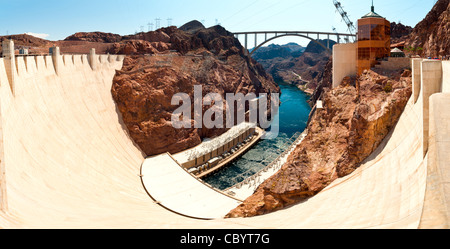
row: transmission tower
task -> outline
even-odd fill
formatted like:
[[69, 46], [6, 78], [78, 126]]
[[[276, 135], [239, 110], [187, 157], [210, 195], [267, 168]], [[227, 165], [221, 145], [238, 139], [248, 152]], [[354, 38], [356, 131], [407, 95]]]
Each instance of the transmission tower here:
[[168, 24], [168, 27], [172, 26], [172, 21], [173, 19], [172, 18], [168, 18], [167, 20]]
[[151, 23], [146, 24], [148, 25], [148, 32], [153, 31], [153, 27], [154, 25], [155, 24]]
[[160, 28], [160, 23], [161, 19], [160, 18], [156, 18], [155, 21], [156, 27], [155, 28], [156, 30]]
[[356, 33], [356, 29], [353, 23], [354, 22], [351, 22], [347, 14], [347, 12], [345, 12], [340, 2], [336, 0], [333, 0], [333, 2], [337, 10], [341, 16], [343, 20], [346, 24], [351, 35]]

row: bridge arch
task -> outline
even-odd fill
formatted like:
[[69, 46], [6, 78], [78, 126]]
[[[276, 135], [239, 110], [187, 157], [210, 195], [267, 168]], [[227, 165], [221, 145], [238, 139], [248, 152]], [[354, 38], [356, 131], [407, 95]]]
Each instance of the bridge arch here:
[[317, 40], [306, 35], [298, 34], [294, 33], [286, 34], [277, 35], [266, 40], [254, 48], [250, 54], [251, 55], [257, 50], [269, 42], [276, 39], [287, 36], [296, 36], [306, 38], [316, 43], [322, 47], [331, 54], [332, 52], [331, 50], [319, 42]]

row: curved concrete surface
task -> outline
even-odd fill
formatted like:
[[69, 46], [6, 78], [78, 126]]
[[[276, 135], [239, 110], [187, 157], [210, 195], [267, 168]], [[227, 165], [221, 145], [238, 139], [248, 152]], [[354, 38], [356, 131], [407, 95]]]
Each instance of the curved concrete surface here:
[[145, 160], [142, 166], [141, 171], [142, 182], [148, 193], [158, 204], [170, 210], [179, 214], [194, 218], [205, 219], [212, 219], [224, 217], [229, 211], [239, 205], [241, 201], [221, 193], [206, 185], [199, 180], [194, 176], [190, 174], [178, 164], [172, 156], [168, 154], [162, 154]]
[[3, 59], [0, 59], [0, 85], [2, 150], [2, 210], [0, 214], [0, 227], [5, 228], [418, 228], [421, 220], [427, 181], [427, 159], [423, 160], [422, 135], [422, 101], [420, 97], [415, 105], [412, 97], [398, 124], [380, 148], [356, 172], [335, 182], [316, 196], [304, 202], [281, 211], [254, 218], [198, 220], [176, 214], [155, 203], [148, 195], [140, 179], [140, 169], [145, 157], [128, 137], [116, 108], [110, 92], [114, 70], [121, 67], [121, 60], [98, 61], [96, 71], [92, 70], [85, 57], [75, 56], [61, 62], [58, 76], [53, 67], [51, 58], [37, 57], [37, 67], [32, 63], [18, 60], [14, 85], [15, 97], [12, 93]]

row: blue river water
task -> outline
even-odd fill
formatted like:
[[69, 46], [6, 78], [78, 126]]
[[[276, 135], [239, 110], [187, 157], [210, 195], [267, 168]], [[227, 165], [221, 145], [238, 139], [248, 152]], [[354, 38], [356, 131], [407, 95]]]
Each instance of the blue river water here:
[[207, 183], [216, 188], [223, 190], [234, 185], [257, 172], [266, 166], [280, 155], [290, 144], [289, 142], [291, 137], [298, 132], [303, 132], [306, 127], [311, 108], [307, 102], [310, 97], [295, 86], [278, 82], [281, 90], [280, 100], [281, 104], [279, 108], [279, 133], [277, 137], [273, 139], [262, 139], [259, 143], [249, 150], [238, 159], [222, 170], [214, 174], [203, 179]]

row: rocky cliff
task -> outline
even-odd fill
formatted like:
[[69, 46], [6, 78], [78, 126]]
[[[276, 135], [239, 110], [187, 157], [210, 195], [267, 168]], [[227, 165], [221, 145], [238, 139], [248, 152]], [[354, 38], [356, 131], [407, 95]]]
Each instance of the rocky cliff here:
[[391, 25], [391, 44], [393, 44], [405, 41], [407, 40], [413, 29], [412, 27], [404, 25], [401, 23], [392, 22]]
[[119, 42], [122, 40], [122, 36], [116, 34], [101, 32], [78, 32], [64, 39], [66, 41], [80, 41], [97, 42], [110, 43]]
[[332, 86], [332, 58], [330, 58], [324, 68], [317, 76], [315, 80], [317, 84], [314, 90], [311, 95], [310, 100], [309, 98], [308, 102], [312, 108], [315, 104], [316, 104], [317, 100], [321, 99], [321, 97], [323, 93], [327, 88], [331, 88]]
[[235, 209], [230, 212], [226, 217], [246, 217], [259, 215], [278, 210], [306, 199], [316, 194], [336, 179], [348, 175], [359, 167], [360, 163], [374, 151], [389, 132], [396, 124], [411, 94], [411, 71], [392, 72], [388, 75], [380, 75], [381, 72], [367, 71], [357, 79], [345, 78], [341, 85], [333, 89], [325, 88], [322, 97], [324, 108], [314, 112], [307, 128], [308, 135], [294, 150], [287, 161], [277, 173], [260, 185], [256, 192]]
[[446, 56], [450, 55], [450, 0], [439, 0], [433, 8], [421, 22], [416, 25], [409, 38], [406, 43], [407, 46], [412, 48], [414, 53], [422, 56], [429, 57], [427, 56], [433, 57]]
[[[276, 46], [272, 45], [267, 47], [261, 48], [262, 51], [256, 51], [253, 57], [260, 63], [261, 63], [268, 73], [270, 73], [275, 79], [296, 85], [302, 90], [311, 94], [316, 88], [321, 79], [318, 75], [322, 74], [330, 58], [331, 54], [315, 42], [310, 42], [306, 48], [298, 49], [293, 51], [286, 48], [286, 46]], [[325, 40], [318, 41], [326, 46], [328, 42]], [[330, 46], [334, 46], [335, 42], [330, 40]]]
[[[180, 106], [171, 105], [171, 98], [178, 93], [187, 93], [191, 99], [192, 110], [194, 110], [194, 85], [201, 85], [203, 89], [203, 96], [209, 93], [218, 93], [225, 99], [225, 93], [268, 93], [279, 92], [279, 88], [259, 64], [244, 53], [244, 49], [233, 35], [220, 26], [204, 29], [194, 25], [198, 29], [193, 32], [188, 28], [183, 30], [172, 27], [166, 28], [143, 35], [144, 40], [133, 40], [123, 41], [115, 45], [114, 49], [131, 55], [126, 58], [122, 69], [116, 73], [113, 81], [112, 92], [115, 101], [132, 138], [147, 155], [154, 155], [166, 152], [176, 153], [200, 144], [203, 139], [212, 137], [222, 134], [226, 129], [189, 128], [175, 129], [171, 122], [172, 113]], [[205, 106], [202, 111], [203, 115], [210, 106]], [[190, 116], [191, 124], [194, 124], [194, 118]], [[145, 57], [141, 54], [150, 54]]]

